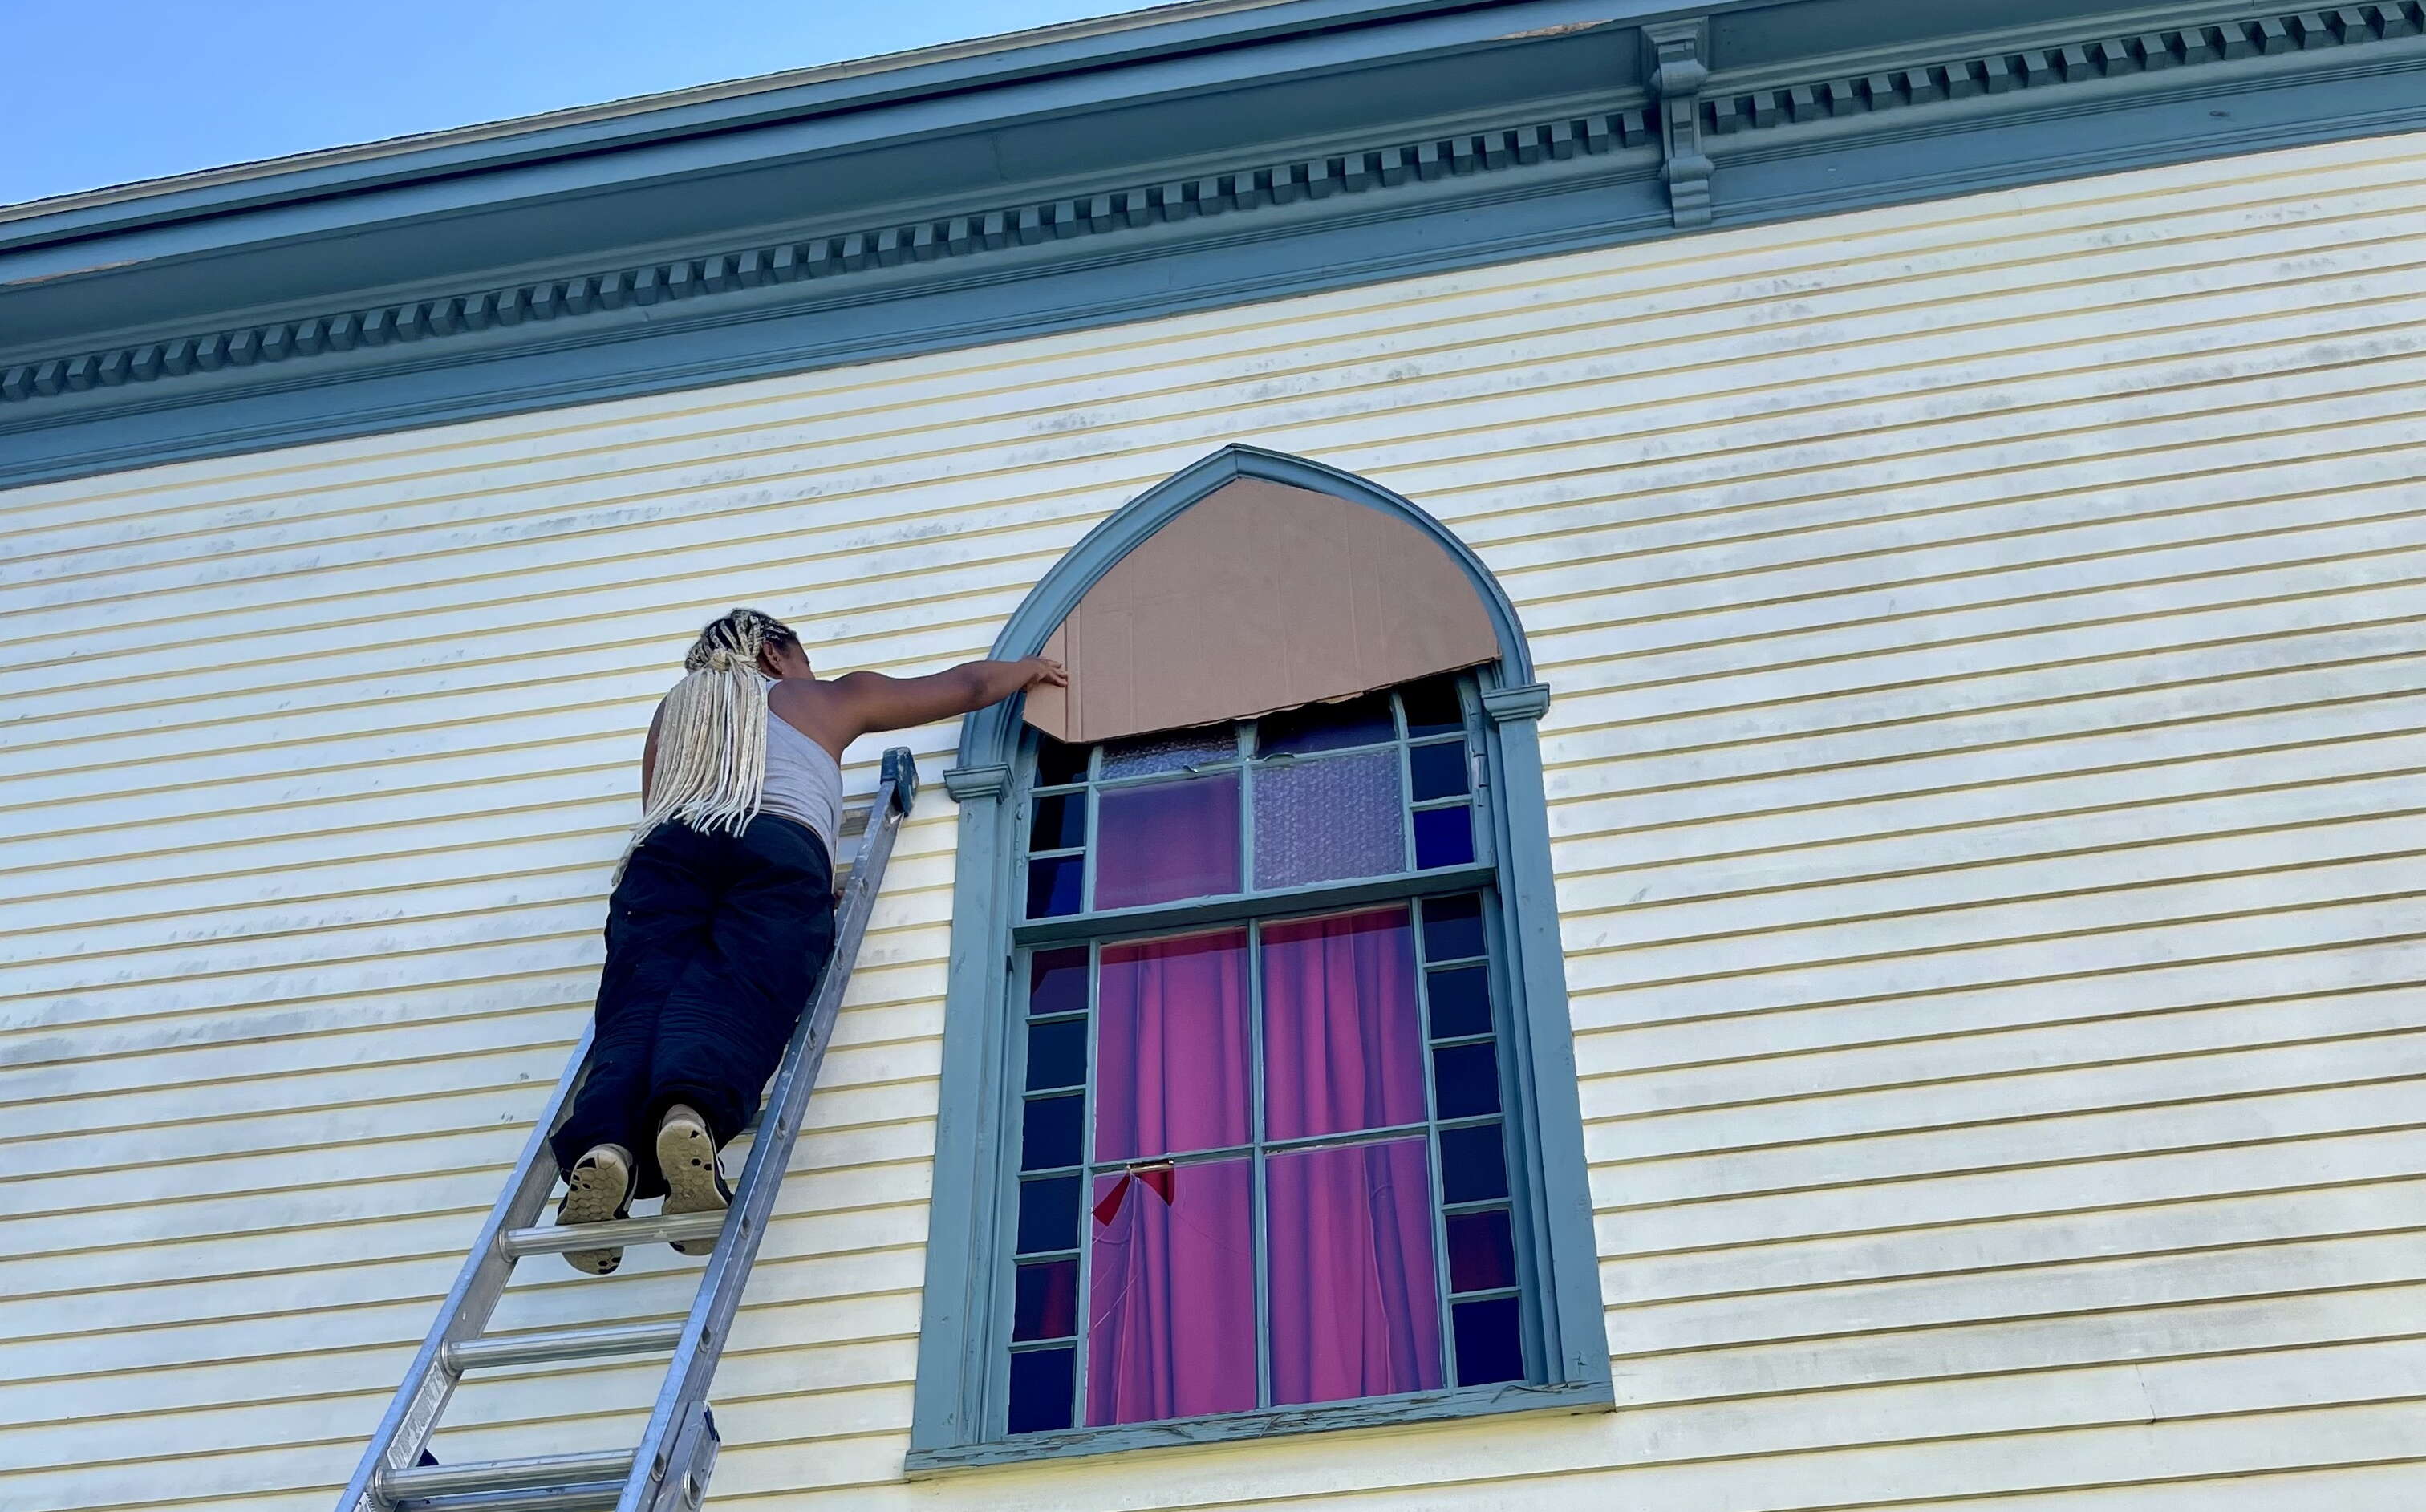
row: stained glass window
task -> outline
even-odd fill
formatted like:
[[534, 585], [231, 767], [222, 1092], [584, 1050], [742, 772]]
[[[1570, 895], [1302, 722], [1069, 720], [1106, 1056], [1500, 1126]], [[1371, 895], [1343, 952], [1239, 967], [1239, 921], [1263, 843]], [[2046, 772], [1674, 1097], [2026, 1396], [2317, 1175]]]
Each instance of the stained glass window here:
[[1025, 990], [1014, 1146], [1006, 1432], [1025, 1435], [1525, 1380], [1524, 1250], [1510, 1175], [1488, 864], [1476, 845], [1472, 689], [1447, 679], [1228, 726], [1041, 753], [1027, 803], [1030, 920], [1015, 934]]

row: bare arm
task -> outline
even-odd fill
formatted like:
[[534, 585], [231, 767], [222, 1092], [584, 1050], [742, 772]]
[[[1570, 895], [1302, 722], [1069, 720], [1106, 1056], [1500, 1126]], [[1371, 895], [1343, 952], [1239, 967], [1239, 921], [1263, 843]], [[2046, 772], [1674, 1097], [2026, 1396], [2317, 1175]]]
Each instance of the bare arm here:
[[1067, 685], [1067, 675], [1059, 664], [1041, 657], [1015, 661], [976, 661], [925, 677], [899, 679], [873, 672], [853, 672], [817, 687], [814, 702], [804, 699], [797, 716], [789, 708], [781, 711], [839, 757], [843, 748], [861, 734], [917, 726], [980, 709], [1037, 684]]

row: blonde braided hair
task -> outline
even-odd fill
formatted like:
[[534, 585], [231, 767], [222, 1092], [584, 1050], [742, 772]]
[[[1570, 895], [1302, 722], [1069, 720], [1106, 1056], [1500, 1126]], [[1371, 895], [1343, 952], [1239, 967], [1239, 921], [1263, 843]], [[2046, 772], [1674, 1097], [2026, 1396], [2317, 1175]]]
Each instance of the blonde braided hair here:
[[626, 847], [625, 856], [659, 826], [673, 819], [705, 831], [741, 832], [759, 812], [765, 778], [768, 684], [775, 681], [761, 669], [762, 651], [798, 644], [798, 635], [776, 619], [752, 608], [735, 608], [704, 628], [683, 659], [687, 674], [662, 700], [647, 803]]

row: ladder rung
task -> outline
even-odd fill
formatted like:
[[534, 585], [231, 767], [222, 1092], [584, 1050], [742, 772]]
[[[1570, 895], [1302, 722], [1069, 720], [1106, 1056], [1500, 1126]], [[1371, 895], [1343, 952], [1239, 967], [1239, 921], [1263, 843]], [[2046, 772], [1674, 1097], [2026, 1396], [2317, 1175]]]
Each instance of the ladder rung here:
[[392, 1502], [522, 1489], [572, 1490], [605, 1482], [622, 1483], [628, 1479], [635, 1455], [629, 1451], [608, 1451], [382, 1471], [378, 1477], [378, 1489]]
[[445, 1363], [455, 1371], [594, 1358], [672, 1349], [678, 1344], [684, 1326], [679, 1322], [656, 1324], [585, 1327], [455, 1343], [445, 1346]]
[[504, 1253], [516, 1257], [590, 1248], [618, 1247], [716, 1237], [723, 1227], [726, 1213], [720, 1211], [669, 1216], [651, 1216], [568, 1226], [551, 1225], [508, 1231], [497, 1239]]
[[612, 1512], [624, 1488], [621, 1481], [600, 1481], [548, 1486], [534, 1488], [412, 1499], [396, 1505], [399, 1512]]

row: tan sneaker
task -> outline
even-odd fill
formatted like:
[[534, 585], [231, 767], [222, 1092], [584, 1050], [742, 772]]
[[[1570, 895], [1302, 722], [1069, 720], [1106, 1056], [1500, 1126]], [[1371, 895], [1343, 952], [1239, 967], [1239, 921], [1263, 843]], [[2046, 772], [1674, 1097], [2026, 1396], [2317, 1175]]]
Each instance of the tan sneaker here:
[[[594, 1147], [577, 1160], [566, 1174], [567, 1191], [558, 1210], [557, 1220], [559, 1227], [618, 1219], [627, 1215], [634, 1186], [632, 1155], [621, 1146], [606, 1144]], [[564, 1259], [577, 1270], [603, 1277], [618, 1268], [623, 1251], [620, 1247], [565, 1251]]]
[[[720, 1170], [714, 1140], [703, 1118], [687, 1105], [674, 1104], [663, 1116], [655, 1139], [658, 1163], [669, 1190], [661, 1210], [666, 1215], [726, 1210], [732, 1194]], [[718, 1240], [713, 1236], [695, 1240], [674, 1241], [671, 1246], [678, 1253], [696, 1256], [712, 1253]]]

